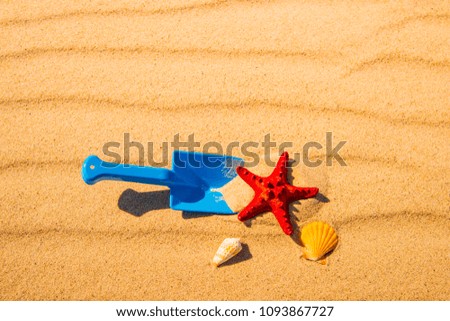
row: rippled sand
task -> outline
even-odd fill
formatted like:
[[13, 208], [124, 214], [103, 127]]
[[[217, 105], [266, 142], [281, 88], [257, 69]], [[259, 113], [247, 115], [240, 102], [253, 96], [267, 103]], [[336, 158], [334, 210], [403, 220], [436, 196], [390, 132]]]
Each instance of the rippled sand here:
[[[450, 217], [449, 213], [450, 63], [450, 6], [442, 1], [431, 3], [408, 1], [401, 4], [370, 1], [331, 2], [327, 1], [166, 1], [162, 2], [94, 1], [38, 1], [32, 6], [21, 0], [0, 2], [0, 173], [3, 185], [0, 195], [0, 298], [4, 300], [225, 300], [450, 300]], [[234, 216], [203, 216], [169, 210], [167, 193], [159, 187], [117, 182], [103, 182], [93, 186], [84, 185], [80, 175], [81, 163], [88, 154], [102, 155], [102, 146], [109, 141], [123, 142], [123, 134], [129, 132], [133, 141], [156, 143], [155, 160], [162, 157], [161, 141], [171, 141], [178, 132], [184, 140], [191, 132], [203, 144], [211, 140], [225, 145], [231, 142], [261, 141], [268, 132], [275, 142], [293, 142], [290, 153], [300, 152], [304, 144], [313, 140], [325, 145], [326, 132], [333, 132], [334, 145], [343, 140], [347, 141], [340, 153], [348, 166], [317, 167], [323, 201], [296, 203], [292, 209], [297, 227], [319, 218], [335, 225], [341, 240], [326, 267], [299, 259], [301, 252], [295, 238], [285, 237], [272, 214], [265, 214], [245, 225]], [[241, 255], [221, 268], [213, 270], [209, 263], [222, 239], [237, 236], [247, 245]], [[294, 184], [305, 184], [300, 166], [294, 169]], [[313, 159], [325, 160], [326, 149], [312, 151]], [[137, 163], [137, 149], [133, 150], [131, 161]]]

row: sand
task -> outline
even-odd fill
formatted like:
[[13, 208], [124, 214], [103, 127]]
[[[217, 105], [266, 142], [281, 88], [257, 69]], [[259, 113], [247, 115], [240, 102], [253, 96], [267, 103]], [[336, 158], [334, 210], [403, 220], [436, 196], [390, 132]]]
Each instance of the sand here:
[[[332, 1], [213, 1], [203, 0], [151, 2], [107, 1], [40, 1], [33, 4], [21, 0], [0, 2], [0, 172], [2, 183], [0, 198], [0, 300], [450, 300], [450, 217], [449, 213], [450, 61], [450, 6], [444, 1], [430, 2]], [[162, 187], [119, 182], [102, 182], [90, 187], [81, 180], [81, 163], [90, 154], [103, 155], [102, 146], [109, 141], [123, 142], [125, 132], [136, 142], [155, 142], [154, 159], [162, 159], [161, 142], [170, 141], [177, 132], [185, 140], [192, 132], [202, 145], [211, 140], [226, 145], [232, 142], [262, 141], [267, 132], [276, 143], [292, 142], [289, 153], [301, 152], [304, 144], [314, 140], [325, 146], [326, 132], [333, 132], [333, 142], [348, 141], [340, 151], [347, 165], [319, 166], [317, 170], [322, 199], [292, 204], [292, 218], [297, 230], [309, 221], [322, 220], [334, 225], [341, 240], [325, 266], [300, 259], [301, 250], [297, 238], [284, 235], [272, 214], [264, 214], [244, 225], [234, 216], [212, 216], [177, 212], [168, 208], [168, 191]], [[209, 262], [225, 237], [240, 237], [245, 246], [238, 256], [215, 270]], [[303, 186], [308, 175], [302, 176], [303, 163], [294, 170], [294, 183]], [[326, 148], [310, 151], [313, 159], [326, 160]], [[130, 162], [138, 163], [137, 148], [133, 148]]]

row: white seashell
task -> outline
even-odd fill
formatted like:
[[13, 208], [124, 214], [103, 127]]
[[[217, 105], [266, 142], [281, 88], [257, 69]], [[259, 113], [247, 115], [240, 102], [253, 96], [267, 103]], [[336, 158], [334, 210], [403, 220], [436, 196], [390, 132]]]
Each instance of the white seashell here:
[[223, 263], [227, 261], [238, 254], [242, 249], [242, 246], [239, 238], [226, 238], [219, 247], [212, 261], [212, 264], [217, 267]]

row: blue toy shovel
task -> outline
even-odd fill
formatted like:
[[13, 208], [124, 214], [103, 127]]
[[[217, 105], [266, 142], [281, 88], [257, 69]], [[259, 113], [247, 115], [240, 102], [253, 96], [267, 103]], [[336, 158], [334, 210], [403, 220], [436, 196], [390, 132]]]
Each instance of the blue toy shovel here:
[[91, 185], [103, 180], [114, 180], [166, 186], [170, 187], [170, 205], [171, 209], [193, 212], [204, 212], [222, 214], [230, 214], [234, 213], [227, 204], [222, 195], [217, 189], [222, 187], [236, 177], [236, 167], [244, 164], [243, 160], [237, 157], [181, 151], [173, 151], [172, 170], [154, 167], [112, 163], [106, 162], [93, 155], [87, 157], [82, 166], [82, 178], [86, 183]]

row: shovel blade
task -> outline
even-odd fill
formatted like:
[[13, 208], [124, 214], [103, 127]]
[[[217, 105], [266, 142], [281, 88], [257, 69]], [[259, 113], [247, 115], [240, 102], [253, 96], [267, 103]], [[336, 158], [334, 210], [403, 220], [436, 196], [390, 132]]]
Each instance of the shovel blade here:
[[241, 158], [231, 156], [199, 153], [197, 152], [174, 151], [172, 162], [172, 171], [180, 178], [188, 182], [193, 183], [199, 188], [187, 188], [184, 186], [172, 186], [170, 190], [170, 206], [172, 209], [192, 212], [201, 212], [221, 214], [234, 214], [223, 198], [222, 194], [216, 190], [233, 180], [237, 176], [236, 169], [237, 166], [242, 166], [244, 162]]

